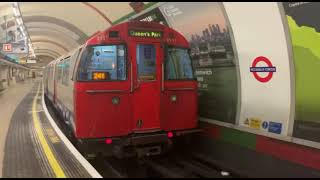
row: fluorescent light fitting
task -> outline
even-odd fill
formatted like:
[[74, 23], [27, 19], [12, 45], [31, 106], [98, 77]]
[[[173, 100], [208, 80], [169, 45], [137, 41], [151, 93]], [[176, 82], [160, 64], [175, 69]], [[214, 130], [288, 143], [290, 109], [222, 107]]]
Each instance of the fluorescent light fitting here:
[[14, 16], [20, 16], [20, 13], [18, 9], [14, 7], [13, 6], [13, 10]]
[[14, 7], [18, 7], [18, 2], [12, 2], [12, 4]]
[[16, 19], [16, 20], [18, 24], [18, 25], [22, 25], [22, 20], [19, 18]]

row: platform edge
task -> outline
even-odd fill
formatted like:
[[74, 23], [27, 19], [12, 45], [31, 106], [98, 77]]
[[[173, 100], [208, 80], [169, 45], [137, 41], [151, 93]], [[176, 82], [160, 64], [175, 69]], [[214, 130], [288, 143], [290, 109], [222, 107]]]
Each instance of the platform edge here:
[[44, 98], [44, 89], [42, 85], [42, 106], [46, 116], [52, 126], [62, 141], [63, 141], [66, 146], [79, 162], [87, 171], [93, 179], [94, 178], [103, 178], [91, 164], [83, 157], [80, 153], [72, 144], [62, 132], [58, 127], [51, 116], [46, 106]]

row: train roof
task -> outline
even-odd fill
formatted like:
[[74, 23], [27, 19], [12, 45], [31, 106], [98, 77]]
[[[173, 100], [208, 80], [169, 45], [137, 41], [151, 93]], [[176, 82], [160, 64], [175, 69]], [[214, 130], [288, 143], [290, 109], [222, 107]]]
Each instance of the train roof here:
[[[161, 32], [162, 34], [161, 38], [157, 38], [159, 42], [166, 43], [169, 45], [177, 46], [185, 48], [190, 48], [189, 44], [185, 37], [180, 33], [172, 28], [159, 23], [154, 22], [140, 21], [130, 21], [122, 23], [110, 27], [104, 31], [98, 32], [88, 39], [84, 44], [73, 50], [59, 57], [48, 64], [49, 65], [53, 65], [58, 62], [67, 57], [71, 56], [74, 52], [76, 50], [87, 45], [104, 44], [112, 43], [113, 42], [117, 43], [121, 42], [125, 42], [125, 39], [128, 40], [129, 29], [130, 30], [148, 31]], [[119, 37], [115, 38], [109, 37], [111, 31], [119, 31]], [[151, 39], [149, 38], [142, 38], [145, 40]]]
[[[112, 26], [105, 30], [97, 33], [87, 40], [85, 44], [87, 45], [96, 44], [103, 44], [104, 42], [115, 41], [123, 40], [127, 38], [130, 38], [129, 31], [131, 30], [142, 31], [140, 32], [146, 31], [150, 31], [159, 32], [163, 33], [161, 37], [157, 39], [161, 41], [161, 42], [165, 42], [173, 45], [177, 43], [181, 45], [179, 46], [185, 47], [189, 47], [189, 44], [187, 40], [181, 33], [174, 29], [165, 25], [158, 23], [154, 22], [140, 21], [130, 21], [122, 23]], [[118, 39], [116, 38], [111, 38], [109, 32], [112, 32], [111, 31], [115, 32], [118, 31], [119, 35]], [[151, 39], [150, 37], [143, 37], [144, 40]], [[135, 37], [138, 38], [142, 38], [140, 37]]]

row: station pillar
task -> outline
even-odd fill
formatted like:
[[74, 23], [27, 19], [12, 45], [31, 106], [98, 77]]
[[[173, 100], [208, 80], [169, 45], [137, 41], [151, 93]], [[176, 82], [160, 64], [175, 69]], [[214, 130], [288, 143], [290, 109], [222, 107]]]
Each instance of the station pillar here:
[[8, 66], [4, 65], [0, 65], [0, 91], [6, 89], [8, 86]]

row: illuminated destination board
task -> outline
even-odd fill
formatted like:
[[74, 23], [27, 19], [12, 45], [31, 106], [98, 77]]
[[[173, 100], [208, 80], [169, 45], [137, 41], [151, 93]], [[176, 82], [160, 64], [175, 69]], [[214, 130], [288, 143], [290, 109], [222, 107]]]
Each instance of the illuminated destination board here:
[[137, 37], [148, 38], [162, 38], [162, 33], [164, 32], [156, 31], [142, 31], [130, 30], [129, 32], [129, 36]]
[[93, 76], [92, 79], [95, 80], [106, 80], [110, 78], [108, 78], [109, 74], [105, 72], [93, 72], [92, 75]]

